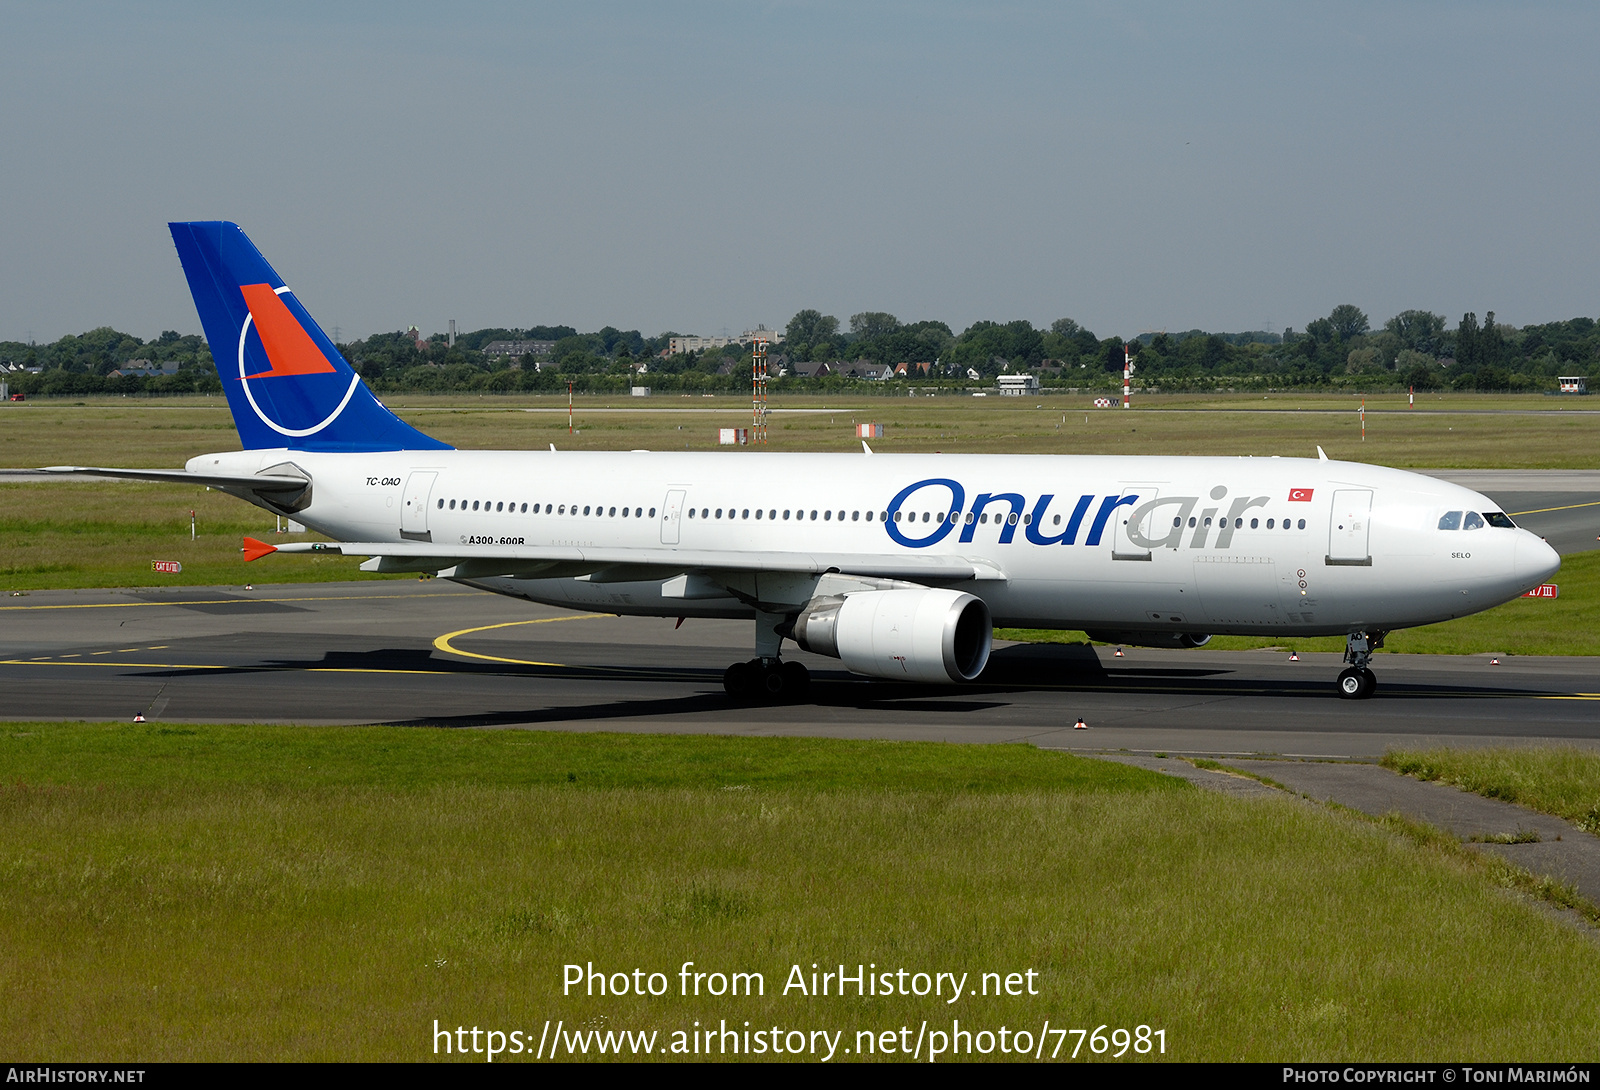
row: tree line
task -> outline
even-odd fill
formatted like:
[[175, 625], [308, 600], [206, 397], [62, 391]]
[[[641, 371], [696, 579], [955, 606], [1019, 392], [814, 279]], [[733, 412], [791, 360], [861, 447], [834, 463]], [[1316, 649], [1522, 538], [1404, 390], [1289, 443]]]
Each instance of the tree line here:
[[[1555, 389], [1557, 375], [1589, 375], [1600, 358], [1600, 326], [1586, 317], [1517, 328], [1469, 311], [1452, 327], [1445, 316], [1422, 310], [1404, 310], [1376, 329], [1355, 305], [1343, 304], [1299, 330], [1213, 333], [1197, 329], [1102, 338], [1067, 317], [1040, 328], [1025, 320], [975, 322], [958, 334], [940, 320], [905, 322], [886, 312], [860, 312], [844, 323], [815, 309], [802, 309], [787, 323], [784, 342], [769, 349], [773, 390], [888, 392], [904, 384], [861, 379], [866, 368], [913, 364], [910, 381], [926, 388], [990, 385], [1002, 373], [1035, 372], [1045, 388], [1112, 389], [1120, 384], [1126, 343], [1134, 354], [1136, 386], [1176, 391], [1228, 389], [1380, 389], [1532, 391]], [[651, 337], [609, 326], [588, 334], [560, 324], [486, 329], [460, 334], [453, 345], [440, 333], [424, 339], [407, 332], [379, 333], [338, 347], [377, 392], [559, 392], [613, 393], [639, 383], [663, 392], [737, 392], [749, 387], [751, 356], [747, 345], [668, 355], [672, 331]], [[53, 395], [214, 393], [222, 390], [203, 337], [166, 331], [152, 341], [104, 327], [42, 345], [0, 341], [0, 362], [22, 367], [2, 376], [16, 393]], [[483, 352], [493, 341], [551, 341], [548, 356], [512, 358]], [[136, 359], [178, 368], [171, 374], [114, 374]]]

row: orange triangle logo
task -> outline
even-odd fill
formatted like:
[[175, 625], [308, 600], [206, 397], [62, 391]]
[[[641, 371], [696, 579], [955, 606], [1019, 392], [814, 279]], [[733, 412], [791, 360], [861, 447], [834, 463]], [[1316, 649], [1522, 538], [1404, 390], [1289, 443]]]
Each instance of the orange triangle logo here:
[[272, 287], [266, 284], [241, 285], [240, 289], [251, 314], [262, 344], [271, 365], [270, 370], [243, 377], [250, 379], [328, 373], [336, 373], [336, 369], [314, 342]]

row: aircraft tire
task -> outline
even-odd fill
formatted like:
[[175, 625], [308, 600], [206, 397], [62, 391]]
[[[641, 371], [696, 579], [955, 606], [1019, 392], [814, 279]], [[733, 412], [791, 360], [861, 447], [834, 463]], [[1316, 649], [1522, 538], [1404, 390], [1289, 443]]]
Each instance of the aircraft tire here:
[[809, 690], [810, 678], [808, 669], [801, 663], [793, 661], [788, 661], [783, 663], [780, 669], [785, 681], [784, 692], [789, 700], [801, 700], [805, 698]]
[[775, 702], [783, 700], [788, 694], [788, 679], [785, 672], [780, 668], [771, 668], [757, 667], [761, 695], [767, 700]]
[[723, 678], [724, 689], [728, 696], [737, 699], [742, 699], [753, 695], [757, 690], [758, 675], [749, 662], [736, 662], [725, 670]]
[[1339, 673], [1337, 684], [1339, 696], [1344, 699], [1363, 699], [1370, 695], [1375, 683], [1369, 680], [1370, 676], [1368, 671], [1350, 667]]
[[1370, 670], [1363, 671], [1364, 679], [1364, 690], [1362, 694], [1362, 699], [1369, 698], [1374, 694], [1377, 687], [1377, 679], [1375, 674]]

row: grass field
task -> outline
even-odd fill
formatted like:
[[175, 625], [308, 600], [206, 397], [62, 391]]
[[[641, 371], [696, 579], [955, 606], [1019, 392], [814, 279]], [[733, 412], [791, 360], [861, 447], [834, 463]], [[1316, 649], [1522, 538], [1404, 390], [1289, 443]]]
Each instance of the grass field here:
[[[1096, 410], [1088, 394], [1029, 398], [901, 397], [774, 398], [769, 451], [857, 451], [853, 422], [882, 422], [886, 432], [872, 447], [883, 452], [940, 450], [987, 453], [1065, 453], [1293, 456], [1313, 457], [1319, 443], [1331, 457], [1403, 467], [1595, 468], [1600, 465], [1600, 412], [1581, 412], [1589, 400], [1530, 396], [1448, 394], [1422, 397], [1416, 410], [1405, 410], [1403, 395], [1367, 399], [1367, 439], [1361, 440], [1356, 397], [1329, 395], [1143, 397], [1137, 410]], [[717, 428], [749, 424], [749, 400], [740, 397], [623, 399], [579, 399], [575, 415], [577, 434], [568, 434], [565, 399], [527, 396], [436, 397], [401, 396], [389, 405], [421, 430], [465, 449], [543, 449], [553, 442], [561, 449], [717, 449]], [[219, 396], [147, 400], [43, 401], [0, 405], [0, 466], [21, 467], [61, 464], [177, 466], [196, 454], [239, 447], [225, 404]]]
[[1600, 833], [1600, 755], [1576, 748], [1501, 748], [1391, 752], [1382, 759], [1385, 767], [1422, 779], [1447, 783], [1490, 798], [1497, 798], [1572, 821], [1593, 833]]
[[[686, 1031], [692, 1024], [839, 1030], [853, 1051], [856, 1029], [963, 1028], [1155, 1027], [1173, 1059], [1570, 1059], [1591, 1054], [1600, 1021], [1591, 993], [1600, 945], [1487, 880], [1483, 867], [1370, 823], [1291, 800], [1233, 800], [1134, 769], [1021, 747], [540, 733], [12, 723], [0, 732], [0, 1053], [19, 1059], [419, 1059], [433, 1056], [432, 1022], [538, 1033], [546, 1018], [582, 1029]], [[1037, 996], [930, 998], [782, 995], [792, 964], [933, 972], [1036, 972]], [[664, 972], [676, 993], [681, 962], [706, 970], [763, 972], [764, 997], [562, 997], [562, 965]]]

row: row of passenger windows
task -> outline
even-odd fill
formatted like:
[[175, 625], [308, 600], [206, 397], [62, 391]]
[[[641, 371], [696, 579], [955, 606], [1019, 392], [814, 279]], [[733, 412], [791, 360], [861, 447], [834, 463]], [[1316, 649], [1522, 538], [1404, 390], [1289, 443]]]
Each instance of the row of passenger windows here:
[[[542, 504], [542, 514], [609, 517], [646, 517], [644, 507], [611, 507], [588, 505]], [[689, 508], [686, 515], [691, 519], [764, 519], [776, 521], [781, 517], [778, 509]], [[492, 512], [529, 513], [529, 503], [472, 500], [438, 499], [438, 509]], [[783, 509], [781, 520], [840, 521], [862, 521], [862, 511]], [[894, 512], [894, 522], [924, 523], [949, 521], [954, 524], [962, 520], [960, 511], [943, 512]], [[992, 516], [993, 524], [1031, 525], [1032, 514], [1011, 512]], [[1457, 529], [1460, 525], [1462, 512], [1449, 512], [1440, 521], [1440, 529]], [[967, 512], [965, 523], [989, 524], [991, 517], [987, 512], [977, 515]], [[1484, 525], [1483, 517], [1468, 511], [1465, 529], [1473, 529]], [[864, 512], [865, 521], [889, 521], [889, 512]], [[1492, 525], [1513, 525], [1503, 514], [1491, 513], [1488, 517]], [[1189, 517], [1188, 527], [1211, 526], [1213, 519]], [[1276, 518], [1267, 518], [1264, 523], [1267, 529], [1276, 529]], [[1234, 518], [1234, 528], [1243, 529], [1245, 519]], [[1251, 529], [1260, 528], [1261, 519], [1249, 519]], [[1282, 529], [1292, 529], [1292, 519], [1282, 519]], [[1052, 515], [1052, 525], [1060, 526], [1063, 516]], [[1175, 516], [1172, 526], [1181, 528], [1184, 519]], [[532, 513], [541, 514], [541, 503], [532, 505]], [[1297, 528], [1306, 529], [1306, 519], [1299, 519]], [[649, 517], [656, 517], [656, 507], [648, 510]], [[1218, 520], [1219, 525], [1226, 525], [1227, 518]]]
[[[532, 507], [532, 513], [537, 514], [548, 514], [583, 516], [605, 517], [619, 517], [632, 517], [639, 518], [646, 517], [644, 507], [606, 507], [602, 505], [585, 505], [580, 509], [578, 504], [566, 505], [541, 504], [535, 503]], [[529, 513], [529, 503], [520, 503], [520, 510], [516, 502], [486, 501], [449, 500], [439, 499], [436, 506], [440, 509], [481, 511], [490, 512]], [[654, 518], [657, 508], [648, 508], [648, 516]]]
[[1488, 512], [1481, 514], [1470, 511], [1451, 511], [1445, 513], [1438, 522], [1438, 529], [1451, 531], [1460, 530], [1474, 530], [1489, 525], [1504, 528], [1515, 528], [1515, 525], [1509, 517], [1502, 512]]
[[[1298, 519], [1297, 528], [1292, 519], [1284, 518], [1280, 527], [1285, 530], [1306, 528], [1306, 519]], [[1208, 517], [1201, 519], [1191, 516], [1187, 522], [1188, 527], [1195, 527], [1201, 525], [1208, 527], [1212, 525], [1212, 519]], [[1267, 518], [1265, 522], [1265, 529], [1276, 529], [1276, 518]], [[1260, 528], [1261, 519], [1252, 517], [1248, 522], [1251, 529]], [[1245, 521], [1242, 517], [1237, 517], [1232, 521], [1235, 529], [1243, 528]], [[1179, 527], [1183, 525], [1183, 519], [1175, 516], [1172, 526]], [[1227, 517], [1217, 520], [1219, 527], [1227, 526]]]

